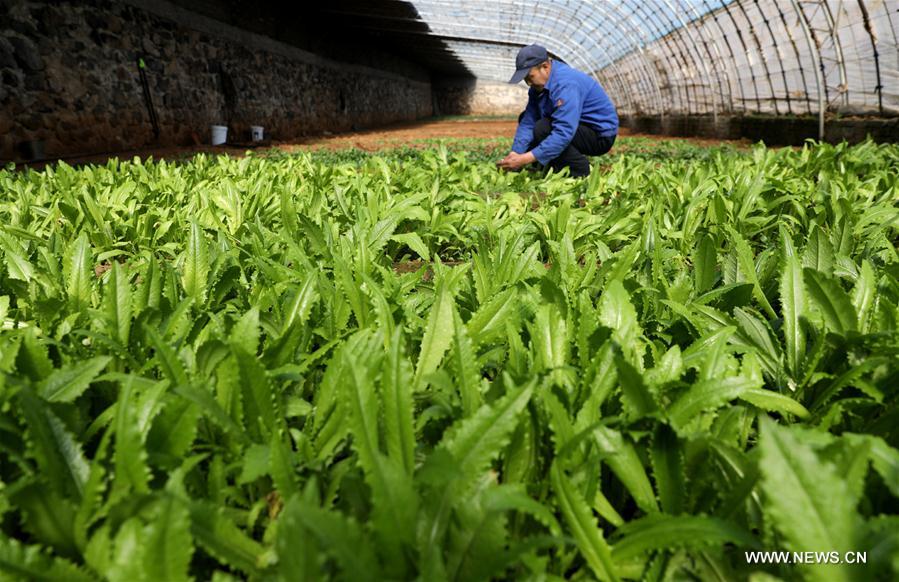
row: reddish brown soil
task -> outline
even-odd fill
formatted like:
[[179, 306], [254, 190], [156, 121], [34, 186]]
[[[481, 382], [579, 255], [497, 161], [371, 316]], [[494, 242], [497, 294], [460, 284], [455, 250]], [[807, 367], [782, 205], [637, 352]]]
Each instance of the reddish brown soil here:
[[[227, 154], [241, 158], [249, 151], [264, 151], [270, 147], [289, 152], [308, 150], [357, 148], [367, 151], [376, 151], [401, 147], [427, 147], [434, 144], [429, 140], [474, 138], [479, 139], [500, 139], [509, 138], [515, 133], [516, 123], [514, 118], [458, 118], [453, 119], [431, 120], [396, 125], [377, 129], [330, 135], [324, 135], [289, 141], [264, 142], [256, 148], [251, 144], [219, 146], [200, 145], [187, 146], [151, 147], [134, 150], [62, 158], [67, 164], [104, 164], [109, 158], [130, 159], [134, 157], [175, 160], [187, 158], [197, 153]], [[632, 133], [622, 127], [621, 136], [644, 137], [659, 142], [675, 140], [686, 141], [703, 146], [714, 146], [726, 143], [743, 147], [748, 142], [698, 138], [684, 138]], [[27, 165], [38, 170], [55, 160]]]

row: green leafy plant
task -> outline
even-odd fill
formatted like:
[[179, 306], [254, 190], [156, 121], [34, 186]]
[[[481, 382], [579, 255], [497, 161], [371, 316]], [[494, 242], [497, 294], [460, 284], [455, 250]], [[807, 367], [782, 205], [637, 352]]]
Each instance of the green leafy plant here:
[[[899, 147], [867, 142], [856, 146], [809, 144], [798, 150], [711, 148], [624, 138], [586, 181], [532, 172], [500, 174], [490, 162], [508, 143], [446, 143], [414, 150], [191, 158], [182, 162], [118, 161], [75, 169], [61, 162], [41, 172], [0, 170], [0, 574], [9, 579], [110, 580], [255, 579], [598, 579], [602, 580], [895, 579], [899, 574], [899, 255]], [[756, 563], [745, 553], [759, 551], [866, 553], [866, 564]]]

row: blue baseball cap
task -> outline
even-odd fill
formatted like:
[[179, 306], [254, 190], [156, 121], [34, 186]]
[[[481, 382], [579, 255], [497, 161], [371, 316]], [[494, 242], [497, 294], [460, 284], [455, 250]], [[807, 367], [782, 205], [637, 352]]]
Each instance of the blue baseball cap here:
[[536, 66], [546, 61], [549, 57], [546, 48], [536, 44], [532, 44], [521, 48], [516, 57], [516, 70], [509, 82], [511, 84], [516, 84], [522, 81], [528, 73], [532, 67]]

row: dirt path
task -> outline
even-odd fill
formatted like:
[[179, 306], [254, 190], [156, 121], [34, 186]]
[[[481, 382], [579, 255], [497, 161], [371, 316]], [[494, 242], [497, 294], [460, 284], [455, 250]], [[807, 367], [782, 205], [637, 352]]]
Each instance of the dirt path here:
[[[69, 156], [60, 159], [71, 165], [92, 164], [103, 164], [109, 159], [115, 157], [126, 160], [134, 157], [173, 160], [183, 159], [197, 153], [228, 154], [240, 158], [250, 151], [263, 151], [269, 147], [288, 152], [326, 149], [331, 150], [355, 148], [367, 151], [377, 151], [401, 147], [428, 147], [438, 140], [486, 139], [509, 140], [514, 134], [517, 122], [514, 118], [466, 118], [462, 117], [421, 121], [368, 130], [338, 134], [329, 134], [293, 140], [264, 142], [258, 145], [251, 144], [151, 147], [134, 150], [79, 156]], [[684, 141], [703, 146], [715, 146], [726, 143], [738, 146], [746, 145], [748, 142], [700, 138], [684, 138], [632, 133], [623, 127], [620, 136], [643, 137], [659, 142], [672, 141]], [[50, 160], [43, 162], [18, 165], [39, 169], [56, 160]]]

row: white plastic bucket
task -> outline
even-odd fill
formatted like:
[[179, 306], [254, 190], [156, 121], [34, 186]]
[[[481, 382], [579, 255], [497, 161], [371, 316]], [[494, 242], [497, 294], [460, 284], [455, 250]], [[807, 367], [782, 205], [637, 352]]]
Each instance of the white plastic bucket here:
[[250, 126], [251, 134], [251, 141], [263, 141], [263, 126]]
[[228, 129], [227, 126], [215, 125], [211, 125], [211, 145], [221, 145], [227, 142], [227, 133]]

